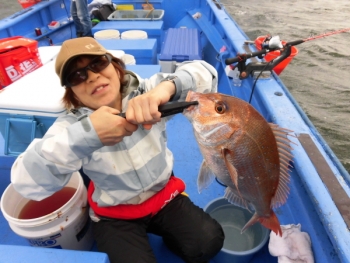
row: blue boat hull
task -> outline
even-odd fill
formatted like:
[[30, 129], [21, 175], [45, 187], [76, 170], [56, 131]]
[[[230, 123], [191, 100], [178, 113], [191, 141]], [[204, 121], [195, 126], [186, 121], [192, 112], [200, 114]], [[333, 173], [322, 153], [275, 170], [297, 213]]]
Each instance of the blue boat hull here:
[[[331, 186], [327, 185], [321, 175], [325, 167], [337, 186], [345, 193], [348, 203], [349, 195], [349, 175], [281, 81], [274, 72], [271, 77], [257, 81], [252, 104], [269, 122], [276, 123], [295, 132], [296, 136], [293, 140], [294, 167], [291, 171], [290, 194], [286, 204], [276, 210], [276, 214], [281, 224], [301, 224], [302, 230], [310, 235], [315, 262], [342, 263], [350, 262], [350, 234], [346, 215], [339, 208], [330, 190]], [[199, 0], [191, 1], [184, 0], [172, 1], [158, 0], [152, 3], [155, 9], [163, 9], [165, 13], [158, 33], [146, 43], [154, 46], [146, 51], [134, 50], [136, 59], [141, 64], [154, 66], [158, 64], [158, 58], [164, 38], [164, 33], [167, 29], [183, 27], [198, 29], [201, 33], [200, 40], [204, 59], [215, 67], [219, 74], [219, 92], [235, 96], [248, 101], [255, 81], [252, 77], [244, 79], [240, 87], [235, 87], [225, 73], [225, 59], [246, 52], [243, 44], [248, 38], [219, 2]], [[45, 1], [23, 10], [0, 22], [0, 38], [19, 35], [38, 40], [39, 46], [60, 45], [64, 40], [75, 37], [75, 30], [72, 22], [69, 18], [69, 10], [70, 0]], [[194, 138], [191, 125], [183, 116], [179, 115], [169, 121], [167, 127], [168, 131], [169, 147], [174, 153], [175, 162], [174, 173], [186, 181], [186, 191], [195, 204], [204, 208], [211, 200], [224, 195], [224, 188], [215, 182], [207, 189], [198, 195], [196, 183], [198, 173], [202, 158]], [[5, 261], [11, 257], [11, 262], [30, 262], [34, 259], [38, 262], [47, 262], [47, 251], [30, 247], [26, 240], [13, 233], [4, 217], [0, 213], [0, 262]], [[73, 251], [48, 250], [66, 262], [76, 261], [93, 262], [109, 262], [105, 254], [96, 252], [95, 247], [93, 252], [81, 252], [81, 257]], [[16, 157], [4, 154], [4, 135], [0, 136], [0, 194], [10, 184], [10, 168]], [[159, 262], [183, 262], [166, 248], [159, 237], [149, 236]], [[277, 262], [276, 258], [270, 255], [266, 246], [249, 262]], [[128, 1], [112, 1], [117, 4], [133, 4], [136, 9], [142, 9], [142, 1], [130, 0]], [[48, 30], [47, 25], [53, 20], [61, 22], [62, 26], [53, 30]], [[322, 157], [316, 163], [311, 156], [317, 153]], [[34, 28], [41, 28], [42, 36], [36, 36]], [[147, 28], [150, 21], [144, 21], [139, 24]], [[194, 18], [198, 13], [202, 15], [199, 19]], [[141, 69], [138, 73], [147, 75]], [[255, 47], [251, 46], [251, 50], [255, 51]]]

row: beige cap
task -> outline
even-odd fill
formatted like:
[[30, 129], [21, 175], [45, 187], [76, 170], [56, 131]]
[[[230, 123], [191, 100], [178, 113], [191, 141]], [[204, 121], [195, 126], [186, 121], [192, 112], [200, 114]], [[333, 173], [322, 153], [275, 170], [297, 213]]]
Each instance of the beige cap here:
[[64, 86], [64, 82], [63, 75], [65, 67], [74, 57], [82, 55], [103, 55], [107, 53], [111, 55], [107, 50], [92, 37], [81, 37], [64, 41], [56, 59], [55, 68], [56, 73], [59, 77], [62, 86]]

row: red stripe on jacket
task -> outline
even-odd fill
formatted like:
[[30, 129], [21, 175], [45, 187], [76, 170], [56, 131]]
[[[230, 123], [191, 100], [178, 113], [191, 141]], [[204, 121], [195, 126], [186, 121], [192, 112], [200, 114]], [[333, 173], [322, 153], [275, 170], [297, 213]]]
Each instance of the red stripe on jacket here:
[[185, 183], [181, 179], [174, 176], [171, 176], [168, 182], [164, 188], [142, 203], [140, 204], [122, 204], [114, 206], [104, 207], [99, 207], [96, 202], [92, 201], [92, 195], [95, 189], [94, 184], [91, 180], [88, 189], [88, 201], [91, 208], [92, 208], [96, 215], [110, 218], [127, 219], [135, 219], [144, 217], [148, 215], [154, 216], [158, 212], [167, 204], [179, 194], [185, 190]]

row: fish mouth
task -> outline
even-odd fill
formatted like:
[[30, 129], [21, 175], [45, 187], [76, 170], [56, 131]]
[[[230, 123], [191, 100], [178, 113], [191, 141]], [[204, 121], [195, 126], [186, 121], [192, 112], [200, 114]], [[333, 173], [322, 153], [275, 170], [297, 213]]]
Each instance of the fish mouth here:
[[[197, 108], [198, 104], [197, 105], [193, 105], [189, 106], [183, 110], [183, 114], [187, 117], [190, 117], [191, 112], [192, 112]], [[185, 101], [187, 102], [191, 102], [196, 101], [195, 98], [196, 92], [194, 92], [190, 90], [191, 91], [188, 91]]]
[[194, 92], [190, 90], [189, 90], [186, 97], [185, 101], [188, 102], [193, 101], [193, 95], [196, 93]]
[[186, 116], [190, 116], [189, 115], [196, 107], [197, 106], [199, 105], [192, 105], [188, 107], [183, 110], [183, 114]]

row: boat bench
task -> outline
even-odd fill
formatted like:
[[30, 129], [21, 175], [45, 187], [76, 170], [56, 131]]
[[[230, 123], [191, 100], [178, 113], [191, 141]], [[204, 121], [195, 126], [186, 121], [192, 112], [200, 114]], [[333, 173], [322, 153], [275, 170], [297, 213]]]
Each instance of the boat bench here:
[[96, 39], [99, 43], [107, 49], [114, 50], [123, 50], [126, 54], [130, 54], [134, 56], [136, 60], [136, 64], [157, 64], [157, 50], [156, 52], [157, 40], [155, 39], [136, 39], [130, 40], [112, 39], [108, 39], [104, 40]]
[[55, 261], [55, 262], [76, 263], [74, 262], [108, 263], [110, 262], [107, 254], [98, 252], [94, 252], [90, 251], [88, 252], [71, 250], [57, 249], [51, 248], [31, 247], [27, 246], [5, 245], [0, 245], [0, 262], [12, 262], [16, 263], [23, 262], [30, 262], [43, 263]]
[[113, 29], [117, 30], [121, 33], [120, 34], [124, 32], [124, 31], [133, 30], [141, 30], [146, 32], [148, 36], [149, 39], [156, 39], [157, 41], [157, 52], [161, 51], [160, 50], [161, 44], [161, 40], [163, 29], [163, 21], [135, 21], [129, 20], [127, 21], [102, 21], [92, 28], [92, 32], [93, 34], [99, 31], [104, 30]]

